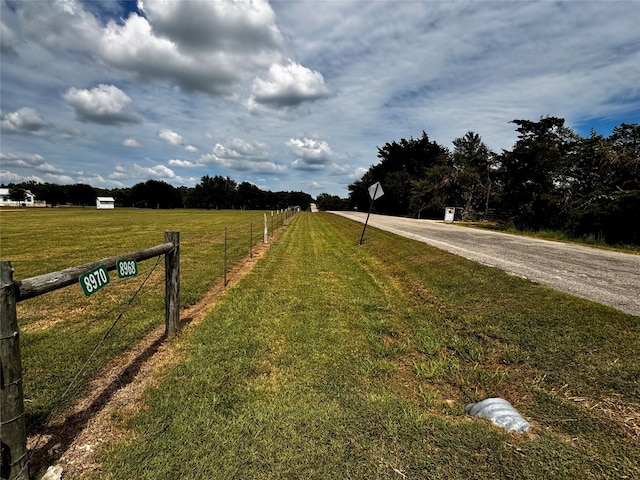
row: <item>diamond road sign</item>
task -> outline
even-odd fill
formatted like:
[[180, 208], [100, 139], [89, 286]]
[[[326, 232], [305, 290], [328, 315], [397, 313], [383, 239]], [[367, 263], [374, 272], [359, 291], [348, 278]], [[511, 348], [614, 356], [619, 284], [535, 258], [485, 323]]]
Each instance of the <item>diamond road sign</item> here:
[[382, 188], [380, 182], [376, 182], [375, 184], [371, 185], [368, 189], [369, 194], [372, 201], [375, 201], [376, 199], [381, 197], [384, 193]]

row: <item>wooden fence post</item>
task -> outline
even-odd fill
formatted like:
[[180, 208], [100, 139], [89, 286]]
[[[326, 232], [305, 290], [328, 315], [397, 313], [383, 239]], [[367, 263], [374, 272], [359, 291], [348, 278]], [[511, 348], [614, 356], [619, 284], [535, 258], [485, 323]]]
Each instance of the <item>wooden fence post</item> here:
[[165, 254], [165, 335], [171, 335], [177, 333], [180, 319], [179, 315], [180, 303], [180, 253], [180, 245], [179, 232], [171, 231], [165, 231], [165, 243], [171, 243], [175, 246], [172, 250]]
[[0, 261], [0, 410], [1, 455], [0, 478], [15, 480], [28, 480], [28, 474], [25, 419], [24, 412], [22, 372], [16, 309], [16, 286], [13, 281], [13, 269], [9, 261]]

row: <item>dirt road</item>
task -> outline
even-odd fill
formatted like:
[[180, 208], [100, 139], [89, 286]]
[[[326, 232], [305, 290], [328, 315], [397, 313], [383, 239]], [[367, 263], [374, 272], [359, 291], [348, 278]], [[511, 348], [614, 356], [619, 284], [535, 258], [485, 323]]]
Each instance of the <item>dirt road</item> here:
[[[464, 257], [549, 286], [555, 289], [604, 304], [634, 315], [640, 315], [640, 255], [627, 254], [581, 246], [464, 227], [437, 221], [411, 219], [371, 214], [368, 225], [428, 244]], [[331, 212], [364, 223], [367, 213], [354, 212]]]

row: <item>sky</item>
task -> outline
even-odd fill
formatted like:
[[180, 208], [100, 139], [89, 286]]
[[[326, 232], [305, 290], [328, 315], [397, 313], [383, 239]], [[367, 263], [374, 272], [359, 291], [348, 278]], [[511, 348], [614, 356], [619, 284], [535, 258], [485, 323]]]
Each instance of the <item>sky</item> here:
[[568, 126], [584, 137], [593, 130], [606, 136], [619, 124], [640, 122], [640, 1], [381, 1], [147, 0], [131, 1], [31, 0], [1, 0], [0, 119], [0, 183], [31, 181], [64, 184], [83, 183], [102, 188], [129, 187], [148, 180], [162, 180], [176, 186], [195, 186], [203, 176], [222, 175], [272, 191], [303, 191], [315, 197], [322, 193], [347, 197], [348, 187], [378, 161], [378, 149], [388, 142], [420, 137], [422, 133], [451, 150], [453, 140], [472, 130], [495, 152], [512, 149], [517, 137], [512, 119], [538, 120], [546, 115], [564, 118]]

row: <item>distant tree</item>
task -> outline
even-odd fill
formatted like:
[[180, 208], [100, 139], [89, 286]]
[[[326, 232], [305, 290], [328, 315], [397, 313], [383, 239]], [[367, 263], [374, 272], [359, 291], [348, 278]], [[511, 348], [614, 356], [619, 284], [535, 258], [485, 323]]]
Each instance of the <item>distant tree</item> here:
[[200, 188], [196, 187], [197, 192], [194, 192], [197, 201], [200, 208], [215, 209], [219, 209], [234, 208], [237, 204], [239, 207], [239, 198], [237, 192], [237, 183], [229, 177], [217, 176], [213, 177], [203, 176], [199, 185]]
[[[451, 173], [443, 169], [453, 170], [447, 149], [430, 140], [424, 131], [419, 139], [402, 139], [398, 142], [386, 143], [383, 147], [378, 149], [378, 156], [381, 160], [378, 164], [372, 165], [362, 178], [349, 186], [349, 200], [351, 207], [355, 207], [361, 210], [368, 210], [370, 203], [368, 187], [377, 181], [381, 183], [385, 195], [376, 201], [375, 208], [377, 212], [401, 215], [405, 215], [409, 213], [420, 214], [426, 207], [434, 204], [433, 199], [424, 197], [432, 192], [429, 185], [424, 184], [424, 181], [442, 183], [444, 178], [435, 178], [436, 171], [445, 176]], [[422, 182], [422, 186], [415, 183]]]
[[97, 193], [96, 189], [86, 184], [76, 184], [72, 185], [66, 186], [67, 198], [69, 203], [71, 204], [80, 206], [95, 205], [96, 201]]
[[156, 208], [165, 209], [180, 208], [182, 205], [182, 197], [180, 193], [176, 188], [164, 181], [148, 180], [147, 182], [135, 184], [130, 191], [129, 199], [135, 207], [142, 208]]
[[8, 196], [9, 200], [13, 202], [17, 202], [21, 203], [25, 201], [27, 197], [26, 196], [26, 190], [15, 186], [9, 188], [9, 192]]
[[258, 187], [248, 182], [243, 182], [238, 185], [237, 192], [240, 204], [243, 209], [249, 209], [249, 210], [266, 208], [266, 194]]
[[54, 206], [67, 203], [68, 202], [67, 193], [64, 187], [54, 184], [50, 183], [41, 184], [37, 189], [30, 190], [36, 195], [36, 198], [44, 201], [48, 204]]
[[430, 217], [442, 218], [445, 207], [459, 205], [461, 201], [461, 195], [460, 190], [457, 184], [457, 176], [455, 170], [451, 164], [443, 160], [441, 164], [436, 164], [426, 170], [421, 178], [412, 181], [411, 200], [411, 214], [417, 218]]
[[335, 195], [331, 195], [327, 193], [323, 193], [317, 196], [315, 203], [319, 209], [325, 211], [336, 211], [343, 210], [347, 209], [347, 200], [341, 198]]
[[452, 156], [454, 168], [456, 172], [456, 180], [461, 190], [464, 203], [462, 218], [467, 219], [475, 212], [481, 213], [485, 217], [488, 211], [492, 187], [496, 157], [482, 141], [481, 137], [473, 132], [467, 132], [464, 137], [458, 138], [453, 141], [454, 148]]
[[362, 211], [366, 211], [369, 209], [370, 199], [368, 191], [368, 187], [380, 180], [374, 180], [374, 167], [372, 164], [368, 171], [364, 174], [362, 178], [354, 182], [348, 186], [349, 194], [349, 204], [350, 208], [354, 208]]
[[111, 196], [115, 199], [115, 204], [122, 207], [131, 207], [134, 203], [131, 196], [132, 188], [118, 188], [110, 191], [106, 196]]
[[294, 207], [298, 206], [303, 210], [307, 210], [310, 208], [310, 204], [313, 203], [313, 197], [305, 192], [299, 191], [292, 191], [288, 192], [285, 192], [285, 204], [282, 208]]

